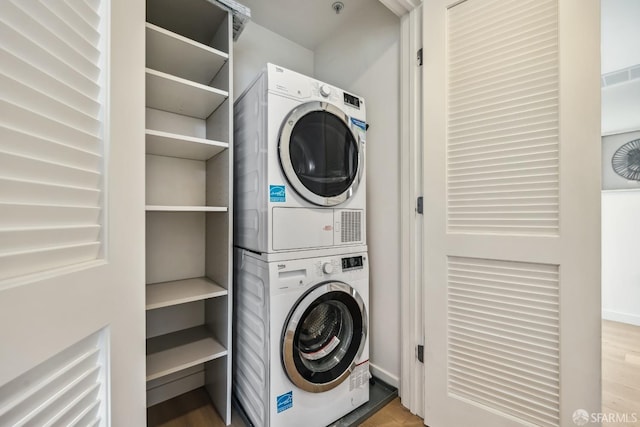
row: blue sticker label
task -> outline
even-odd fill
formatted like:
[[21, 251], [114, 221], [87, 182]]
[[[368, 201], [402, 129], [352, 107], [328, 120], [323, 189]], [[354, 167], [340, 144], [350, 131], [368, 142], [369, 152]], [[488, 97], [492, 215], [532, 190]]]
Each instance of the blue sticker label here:
[[283, 185], [271, 185], [269, 186], [270, 196], [270, 202], [285, 202], [286, 200], [285, 186]]
[[351, 118], [351, 122], [356, 126], [361, 129], [366, 131], [366, 123], [363, 121], [353, 118]]
[[279, 413], [291, 408], [292, 408], [293, 404], [292, 390], [288, 392], [281, 395], [277, 396], [276, 400], [277, 408], [277, 413]]

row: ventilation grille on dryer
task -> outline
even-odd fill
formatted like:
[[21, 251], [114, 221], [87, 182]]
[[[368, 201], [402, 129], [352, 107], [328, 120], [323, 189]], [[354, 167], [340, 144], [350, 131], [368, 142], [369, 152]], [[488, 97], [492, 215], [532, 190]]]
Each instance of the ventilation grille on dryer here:
[[341, 211], [341, 243], [358, 242], [362, 241], [362, 211]]

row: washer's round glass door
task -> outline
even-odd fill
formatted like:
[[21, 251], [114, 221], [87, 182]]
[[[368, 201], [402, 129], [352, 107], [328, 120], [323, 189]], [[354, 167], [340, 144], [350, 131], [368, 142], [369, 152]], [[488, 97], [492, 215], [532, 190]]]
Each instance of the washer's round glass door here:
[[360, 181], [363, 163], [363, 154], [359, 137], [353, 131], [349, 123], [349, 117], [334, 105], [324, 102], [310, 102], [293, 109], [285, 120], [280, 131], [279, 148], [280, 162], [286, 177], [295, 191], [307, 200], [321, 206], [333, 206], [343, 202], [353, 195]]
[[281, 353], [284, 369], [290, 380], [301, 389], [311, 392], [322, 392], [334, 388], [348, 378], [364, 348], [367, 331], [367, 318], [363, 300], [356, 290], [343, 282], [328, 282], [317, 286], [300, 299], [290, 314], [284, 327]]

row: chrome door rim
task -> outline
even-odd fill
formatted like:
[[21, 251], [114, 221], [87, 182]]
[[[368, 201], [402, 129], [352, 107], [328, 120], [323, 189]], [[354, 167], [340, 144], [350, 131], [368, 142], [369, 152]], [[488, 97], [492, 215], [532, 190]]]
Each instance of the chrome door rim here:
[[[349, 121], [349, 116], [336, 106], [327, 102], [313, 101], [301, 105], [292, 110], [284, 120], [280, 130], [278, 147], [281, 166], [286, 177], [296, 192], [308, 201], [316, 205], [323, 206], [334, 206], [342, 203], [352, 197], [355, 193], [359, 185], [363, 171], [364, 163], [364, 153], [362, 141], [359, 135], [353, 131], [353, 127]], [[333, 115], [342, 121], [348, 129], [356, 142], [358, 155], [358, 164], [355, 178], [347, 189], [339, 195], [328, 197], [321, 196], [311, 191], [304, 185], [295, 172], [290, 155], [290, 140], [292, 132], [295, 126], [301, 118], [310, 113], [316, 111], [326, 112]]]
[[[366, 308], [361, 296], [354, 288], [343, 282], [327, 282], [318, 285], [301, 297], [290, 314], [284, 326], [282, 339], [281, 356], [283, 366], [288, 377], [298, 388], [309, 392], [318, 393], [333, 389], [347, 379], [355, 367], [364, 349], [368, 331], [368, 325]], [[331, 292], [343, 292], [354, 299], [360, 311], [362, 324], [362, 335], [358, 349], [348, 367], [337, 378], [325, 383], [313, 383], [302, 376], [296, 367], [294, 359], [295, 348], [294, 344], [295, 334], [301, 319], [307, 309], [322, 296]]]

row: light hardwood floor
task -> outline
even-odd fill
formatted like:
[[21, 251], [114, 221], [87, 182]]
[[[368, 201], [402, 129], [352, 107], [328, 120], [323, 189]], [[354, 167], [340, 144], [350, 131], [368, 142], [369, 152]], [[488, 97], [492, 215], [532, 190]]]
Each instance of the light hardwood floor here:
[[[225, 427], [223, 423], [211, 405], [205, 389], [198, 389], [149, 408], [147, 412], [148, 420], [148, 427]], [[381, 410], [362, 424], [363, 427], [389, 427], [393, 426], [416, 427], [423, 427], [423, 420], [413, 415], [401, 405], [398, 397], [388, 404]], [[232, 427], [246, 427], [238, 414], [232, 413]]]
[[[602, 364], [603, 404], [602, 413], [607, 414], [637, 414], [639, 420], [635, 423], [604, 422], [602, 427], [640, 427], [640, 327], [609, 321], [603, 321], [602, 334]], [[148, 409], [148, 427], [225, 427], [212, 406], [204, 389], [198, 389]], [[400, 400], [396, 398], [377, 413], [363, 423], [361, 427], [390, 427], [394, 426], [419, 427], [423, 425], [423, 420], [413, 415], [401, 405]], [[234, 413], [232, 427], [245, 427], [239, 416]]]
[[424, 425], [422, 419], [410, 413], [401, 403], [399, 398], [396, 398], [389, 403], [381, 410], [361, 424], [361, 427], [390, 427], [394, 426], [413, 427], [423, 427]]
[[603, 387], [602, 400], [603, 405], [602, 412], [606, 414], [629, 414], [636, 413], [638, 421], [634, 423], [603, 422], [603, 427], [616, 427], [621, 426], [640, 427], [640, 327], [606, 320], [602, 323], [602, 383]]

